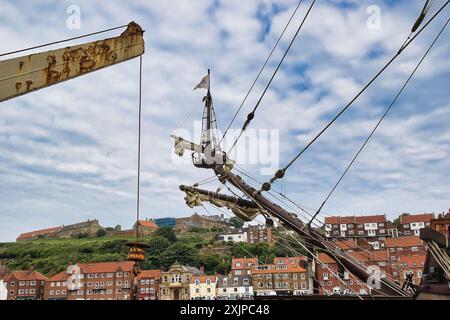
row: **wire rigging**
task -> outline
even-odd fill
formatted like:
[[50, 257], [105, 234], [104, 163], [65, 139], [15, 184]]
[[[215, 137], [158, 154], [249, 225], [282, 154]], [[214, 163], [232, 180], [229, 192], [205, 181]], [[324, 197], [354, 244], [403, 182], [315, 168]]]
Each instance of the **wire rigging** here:
[[261, 68], [258, 73], [256, 77], [246, 94], [244, 98], [229, 124], [222, 136], [221, 141], [220, 139], [219, 146], [221, 142], [222, 142], [229, 130], [243, 106], [254, 87], [272, 56], [278, 46], [286, 31], [291, 22], [298, 10], [303, 1], [304, 0], [300, 0], [297, 5], [295, 9], [291, 15], [283, 30], [269, 54]]
[[406, 87], [429, 53], [447, 26], [450, 21], [449, 18], [442, 28], [416, 66], [395, 97], [389, 106], [385, 111], [362, 145], [353, 158], [327, 196], [317, 211], [314, 215], [313, 219], [310, 220], [309, 225], [317, 215], [318, 215], [338, 186], [348, 172], [377, 130], [396, 102]]
[[141, 54], [139, 64], [139, 100], [138, 123], [138, 139], [137, 174], [137, 188], [136, 211], [136, 241], [140, 240], [139, 239], [139, 232], [140, 208], [140, 180], [141, 158], [141, 129], [142, 107], [142, 56]]
[[57, 44], [71, 41], [103, 33], [123, 28], [129, 26], [127, 25], [123, 25], [119, 26], [91, 33], [65, 39], [47, 43], [30, 47], [13, 51], [0, 54], [0, 58], [1, 57], [14, 54], [44, 47]]
[[296, 161], [302, 156], [304, 152], [308, 150], [318, 139], [321, 135], [335, 123], [353, 104], [375, 81], [402, 53], [425, 29], [439, 14], [448, 4], [450, 1], [447, 1], [420, 30], [416, 32], [414, 36], [405, 43], [398, 51], [375, 75], [356, 95], [350, 102], [335, 115], [319, 133], [315, 135], [313, 139], [309, 141], [307, 145], [302, 148], [294, 157], [294, 158], [290, 160], [286, 166], [278, 170], [270, 180], [262, 185], [262, 191], [269, 191], [273, 183], [279, 179], [283, 178], [286, 172], [292, 165]]
[[311, 4], [302, 21], [296, 31], [283, 55], [266, 86], [259, 99], [251, 112], [247, 115], [247, 119], [244, 124], [238, 136], [229, 150], [228, 153], [233, 149], [250, 123], [254, 118], [255, 113], [257, 110], [272, 82], [285, 59], [291, 48], [302, 28], [317, 0], [313, 0]]

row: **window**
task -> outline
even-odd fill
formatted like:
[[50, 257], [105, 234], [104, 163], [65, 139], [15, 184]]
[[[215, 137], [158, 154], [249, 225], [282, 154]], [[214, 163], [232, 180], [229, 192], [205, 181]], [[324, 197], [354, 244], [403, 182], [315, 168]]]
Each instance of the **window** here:
[[323, 278], [324, 280], [328, 280], [329, 278], [329, 277], [328, 273], [323, 273]]
[[176, 274], [172, 275], [172, 283], [181, 283], [181, 275], [179, 274]]
[[247, 279], [243, 279], [243, 283], [244, 285], [248, 285], [249, 284], [249, 280]]

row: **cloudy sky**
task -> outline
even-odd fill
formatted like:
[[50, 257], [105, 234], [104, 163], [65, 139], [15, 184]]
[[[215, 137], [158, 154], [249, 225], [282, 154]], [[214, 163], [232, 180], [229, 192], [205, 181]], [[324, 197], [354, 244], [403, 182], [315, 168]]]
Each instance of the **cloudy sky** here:
[[[173, 162], [170, 134], [181, 126], [192, 133], [202, 113], [202, 92], [191, 90], [210, 67], [212, 71], [212, 89], [219, 126], [223, 128], [228, 124], [296, 5], [297, 0], [212, 0], [96, 1], [21, 1], [1, 0], [0, 21], [1, 53], [88, 33], [136, 21], [145, 29], [146, 52], [144, 56], [142, 154], [142, 216], [152, 218], [189, 215], [194, 212], [185, 206], [179, 185], [194, 183], [211, 176], [212, 172]], [[12, 241], [22, 232], [97, 218], [102, 225], [130, 227], [135, 217], [138, 79], [137, 59], [0, 104], [0, 241]], [[262, 103], [250, 129], [277, 129], [279, 136], [279, 161], [282, 166], [329, 120], [398, 49], [408, 35], [424, 1], [350, 0], [319, 0]], [[449, 90], [450, 52], [449, 30], [446, 31], [354, 167], [323, 210], [328, 214], [386, 214], [390, 219], [403, 212], [443, 212], [450, 207], [449, 161], [450, 147], [450, 94]], [[450, 12], [446, 11], [401, 57], [310, 150], [291, 167], [285, 179], [275, 185], [275, 189], [285, 189], [290, 198], [310, 208], [317, 208], [422, 55]], [[311, 1], [305, 1], [233, 127], [238, 129], [258, 98]], [[81, 29], [67, 29], [67, 7], [77, 5], [81, 10]], [[380, 7], [381, 18], [379, 28], [368, 28], [368, 6]], [[260, 163], [241, 165], [260, 181], [270, 178], [261, 174]], [[119, 35], [119, 30], [92, 38], [98, 39]], [[206, 186], [215, 190], [217, 183]], [[92, 41], [88, 38], [73, 43]]]

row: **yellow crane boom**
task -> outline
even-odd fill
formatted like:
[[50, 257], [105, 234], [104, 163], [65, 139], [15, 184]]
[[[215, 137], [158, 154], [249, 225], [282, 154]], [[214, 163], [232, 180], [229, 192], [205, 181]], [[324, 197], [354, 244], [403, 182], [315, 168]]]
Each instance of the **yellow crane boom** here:
[[35, 54], [0, 61], [0, 102], [58, 83], [137, 57], [144, 53], [143, 29], [135, 22], [130, 22], [127, 28], [120, 36], [73, 46], [57, 49]]

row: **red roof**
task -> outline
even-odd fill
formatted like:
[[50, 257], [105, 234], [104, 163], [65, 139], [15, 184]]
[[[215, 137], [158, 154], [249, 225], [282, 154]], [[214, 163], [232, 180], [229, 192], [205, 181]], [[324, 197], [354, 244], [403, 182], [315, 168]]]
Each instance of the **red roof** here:
[[335, 260], [325, 253], [319, 253], [317, 257], [318, 257], [318, 261], [319, 263], [330, 264], [334, 264], [336, 263]]
[[389, 261], [389, 257], [387, 251], [385, 250], [381, 250], [379, 251], [360, 251], [348, 252], [348, 254], [357, 260], [363, 262], [376, 262]]
[[376, 223], [381, 223], [386, 222], [386, 218], [385, 215], [370, 215], [366, 216], [337, 216], [325, 217], [325, 224], [356, 224], [373, 223], [378, 222]]
[[124, 261], [120, 262], [110, 262], [88, 263], [79, 263], [77, 264], [81, 269], [84, 273], [99, 273], [103, 272], [110, 273], [114, 272], [121, 271], [131, 272], [133, 268], [134, 262], [132, 261]]
[[418, 267], [416, 268], [421, 268], [425, 265], [426, 255], [422, 254], [423, 255], [409, 256], [405, 256], [401, 255], [397, 261], [398, 266], [401, 268], [413, 268]]
[[17, 240], [22, 240], [29, 239], [42, 235], [46, 235], [54, 233], [59, 231], [63, 228], [61, 227], [52, 227], [54, 228], [50, 228], [39, 230], [37, 230], [25, 233], [20, 234]]
[[66, 281], [68, 279], [69, 275], [66, 271], [63, 271], [49, 278], [48, 281], [52, 282], [59, 281]]
[[421, 222], [430, 222], [433, 218], [434, 220], [434, 214], [418, 214], [416, 215], [404, 215], [400, 216], [400, 222], [401, 224], [405, 224]]
[[272, 262], [276, 265], [280, 265], [282, 264], [289, 265], [298, 265], [300, 261], [306, 261], [308, 257], [304, 256], [297, 256], [295, 257], [278, 257], [274, 258], [274, 262]]
[[213, 283], [215, 283], [217, 278], [217, 276], [215, 275], [208, 276], [206, 275], [201, 275], [199, 276], [193, 276], [191, 280], [191, 283], [195, 283], [196, 280], [199, 280], [201, 284], [202, 283], [206, 283], [207, 280], [209, 280]]
[[151, 221], [147, 220], [139, 220], [139, 224], [144, 227], [153, 229], [154, 230], [158, 229], [158, 227], [154, 222], [150, 220]]
[[7, 275], [3, 280], [8, 281], [14, 278], [15, 279], [20, 281], [35, 280], [40, 280], [44, 281], [49, 279], [38, 271], [24, 270], [20, 270], [22, 271], [14, 271]]
[[404, 236], [406, 237], [392, 238], [387, 238], [385, 239], [386, 245], [387, 248], [396, 247], [416, 247], [423, 246], [423, 242], [419, 237], [415, 236]]
[[345, 250], [349, 250], [356, 249], [359, 247], [356, 241], [357, 240], [345, 240], [341, 241], [336, 241], [335, 243], [340, 249]]
[[159, 270], [140, 270], [142, 271], [138, 274], [137, 279], [148, 278], [152, 278], [159, 279], [161, 271]]
[[[258, 263], [258, 259], [256, 258], [246, 258], [248, 257], [240, 258], [234, 258], [233, 256], [232, 263], [232, 267], [231, 265], [232, 270], [239, 270], [246, 269], [250, 269], [251, 266], [259, 264]], [[236, 265], [239, 264], [241, 265]]]

